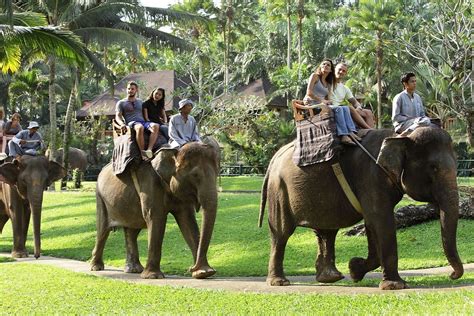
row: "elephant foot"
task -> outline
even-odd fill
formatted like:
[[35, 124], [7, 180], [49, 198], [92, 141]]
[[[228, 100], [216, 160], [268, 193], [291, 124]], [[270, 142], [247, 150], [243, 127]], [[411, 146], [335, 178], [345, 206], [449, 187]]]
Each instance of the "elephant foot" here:
[[144, 271], [144, 267], [142, 266], [140, 262], [136, 263], [127, 263], [124, 268], [124, 272], [127, 273], [141, 273]]
[[101, 260], [101, 262], [91, 262], [90, 269], [92, 271], [100, 271], [104, 270], [104, 264]]
[[379, 285], [379, 289], [384, 290], [396, 290], [407, 289], [408, 287], [407, 283], [404, 280], [400, 279], [399, 281], [385, 280], [381, 281]]
[[358, 282], [362, 280], [367, 272], [366, 259], [358, 257], [357, 257], [350, 259], [349, 265], [350, 275], [354, 282]]
[[266, 283], [271, 286], [286, 286], [290, 285], [290, 281], [287, 278], [283, 277], [272, 277], [268, 276], [266, 280]]
[[14, 250], [13, 252], [12, 250], [11, 257], [14, 258], [28, 258], [28, 252], [26, 250], [18, 251]]
[[338, 281], [342, 279], [344, 279], [344, 275], [334, 267], [335, 268], [327, 268], [322, 271], [323, 272], [318, 272], [316, 276], [316, 280], [321, 283], [333, 283]]
[[140, 277], [144, 279], [161, 279], [165, 278], [164, 274], [160, 271], [155, 271], [145, 270], [141, 273]]
[[196, 279], [204, 279], [209, 277], [215, 274], [216, 272], [217, 271], [210, 267], [208, 267], [204, 269], [199, 269], [192, 272], [192, 277]]

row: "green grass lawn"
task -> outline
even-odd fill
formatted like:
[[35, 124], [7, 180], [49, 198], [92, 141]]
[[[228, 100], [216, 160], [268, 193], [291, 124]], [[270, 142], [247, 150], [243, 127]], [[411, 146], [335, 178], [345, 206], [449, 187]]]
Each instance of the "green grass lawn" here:
[[[243, 194], [221, 193], [219, 197], [219, 209], [212, 241], [209, 251], [209, 261], [218, 271], [218, 276], [266, 276], [269, 251], [269, 234], [267, 225], [260, 229], [257, 225], [259, 202], [259, 194]], [[95, 195], [91, 192], [47, 192], [45, 196], [42, 223], [42, 254], [77, 259], [84, 261], [89, 260], [95, 241]], [[399, 261], [400, 270], [447, 265], [447, 262], [442, 252], [439, 222], [435, 221], [398, 231]], [[317, 247], [313, 231], [299, 227], [288, 243], [285, 259], [285, 266], [287, 275], [313, 275]], [[186, 269], [192, 264], [192, 257], [182, 237], [173, 217], [169, 215], [163, 248], [162, 269], [165, 274], [187, 275]], [[365, 237], [348, 237], [339, 233], [336, 245], [338, 268], [344, 272], [348, 272], [347, 263], [354, 256], [367, 256], [367, 242]], [[123, 267], [125, 254], [123, 232], [119, 230], [111, 233], [105, 249], [105, 258], [106, 264], [118, 267]], [[471, 244], [474, 221], [460, 220], [458, 232], [458, 248], [463, 262], [474, 262], [474, 251]], [[12, 243], [11, 232], [11, 225], [7, 224], [0, 239], [0, 251], [10, 251]], [[140, 233], [139, 242], [142, 263], [146, 262], [147, 231]], [[32, 234], [30, 230], [27, 245], [32, 251]]]
[[[121, 281], [110, 280], [40, 265], [22, 264], [2, 264], [0, 271], [0, 314], [37, 314], [41, 315], [82, 314], [131, 314], [135, 315], [150, 314], [204, 314], [208, 315], [303, 314], [319, 315], [356, 314], [384, 315], [393, 314], [471, 314], [474, 310], [473, 306], [474, 296], [473, 291], [462, 290], [456, 291], [437, 291], [426, 293], [415, 293], [399, 292], [367, 295], [301, 294], [273, 294], [235, 293], [223, 291], [199, 290], [184, 288], [162, 287], [132, 284]], [[408, 279], [414, 284], [431, 284], [431, 276], [417, 279]], [[465, 276], [473, 282], [474, 277], [472, 273]]]

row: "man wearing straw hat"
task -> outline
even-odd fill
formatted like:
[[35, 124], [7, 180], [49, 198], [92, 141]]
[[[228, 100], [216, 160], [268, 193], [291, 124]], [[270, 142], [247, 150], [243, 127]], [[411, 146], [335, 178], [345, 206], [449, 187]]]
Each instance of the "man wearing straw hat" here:
[[29, 155], [36, 156], [38, 151], [44, 148], [44, 146], [41, 135], [37, 131], [39, 127], [39, 123], [32, 121], [28, 124], [27, 130], [23, 130], [16, 134], [13, 139], [9, 141], [8, 145], [9, 151], [9, 156], [13, 157], [17, 157], [23, 155]]

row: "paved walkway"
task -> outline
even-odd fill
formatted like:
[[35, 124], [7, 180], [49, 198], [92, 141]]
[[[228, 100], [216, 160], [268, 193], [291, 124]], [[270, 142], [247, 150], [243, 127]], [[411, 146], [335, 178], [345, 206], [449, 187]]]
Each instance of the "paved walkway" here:
[[[107, 267], [104, 271], [96, 272], [90, 270], [88, 262], [46, 256], [42, 256], [37, 260], [31, 256], [27, 258], [18, 259], [14, 262], [8, 262], [2, 264], [14, 264], [19, 263], [40, 264], [52, 266], [69, 270], [75, 272], [81, 273], [139, 284], [144, 284], [160, 286], [185, 287], [200, 289], [219, 290], [224, 290], [238, 292], [265, 293], [317, 293], [321, 294], [326, 293], [351, 294], [385, 294], [393, 291], [382, 291], [375, 287], [359, 286], [336, 285], [336, 283], [330, 285], [315, 283], [315, 276], [294, 276], [289, 278], [292, 285], [284, 287], [275, 287], [267, 286], [265, 282], [265, 277], [230, 277], [226, 278], [214, 277], [204, 280], [197, 280], [190, 277], [176, 276], [167, 275], [165, 279], [155, 280], [151, 280], [141, 279], [139, 274], [128, 274], [117, 268], [113, 267]], [[438, 274], [445, 275], [447, 279], [452, 270], [450, 266], [438, 268], [400, 271], [401, 277], [433, 275]], [[453, 287], [448, 285], [438, 286], [434, 288], [424, 288], [420, 287], [397, 291], [397, 293], [403, 293], [432, 291], [465, 289], [474, 290], [474, 284]], [[474, 271], [474, 263], [464, 265], [465, 272]], [[381, 273], [370, 273], [365, 277], [381, 279]], [[10, 257], [10, 254], [0, 253], [0, 256]], [[347, 275], [347, 279], [351, 278]]]

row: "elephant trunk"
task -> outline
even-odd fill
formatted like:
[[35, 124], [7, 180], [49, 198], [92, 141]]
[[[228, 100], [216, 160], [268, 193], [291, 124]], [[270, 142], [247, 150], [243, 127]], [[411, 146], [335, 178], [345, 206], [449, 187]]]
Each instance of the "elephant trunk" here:
[[34, 244], [34, 256], [36, 259], [40, 257], [41, 249], [41, 241], [40, 237], [41, 233], [41, 216], [43, 196], [43, 189], [33, 189], [28, 195], [29, 204], [32, 215], [33, 222]]
[[448, 193], [443, 195], [443, 200], [439, 202], [442, 242], [445, 255], [449, 263], [455, 271], [450, 274], [450, 279], [457, 279], [461, 277], [464, 271], [462, 263], [457, 251], [456, 238], [457, 226], [459, 215], [459, 200], [457, 186], [454, 181], [455, 188]]
[[207, 257], [207, 253], [212, 235], [213, 232], [217, 209], [217, 191], [214, 184], [210, 190], [204, 193], [200, 194], [199, 199], [202, 209], [202, 218], [201, 233], [198, 247], [197, 251], [195, 268], [199, 269], [200, 267], [204, 266], [208, 266]]

